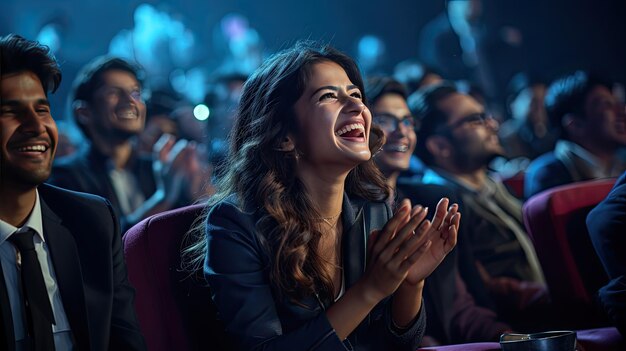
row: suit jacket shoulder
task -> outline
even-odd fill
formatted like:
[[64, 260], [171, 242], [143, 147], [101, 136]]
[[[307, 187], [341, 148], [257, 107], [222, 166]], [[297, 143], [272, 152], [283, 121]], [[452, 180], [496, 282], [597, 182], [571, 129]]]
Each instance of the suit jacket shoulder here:
[[573, 179], [570, 173], [564, 164], [555, 156], [554, 152], [549, 152], [532, 161], [525, 173], [524, 188], [524, 196], [528, 198], [544, 190], [557, 186], [569, 183], [573, 181]]
[[145, 344], [140, 332], [133, 305], [134, 291], [128, 282], [122, 247], [118, 221], [110, 204], [106, 199], [94, 195], [76, 192], [45, 184], [37, 187], [41, 198], [44, 235], [54, 267], [57, 282], [63, 303], [78, 349], [103, 350], [113, 349], [136, 350], [145, 350]]

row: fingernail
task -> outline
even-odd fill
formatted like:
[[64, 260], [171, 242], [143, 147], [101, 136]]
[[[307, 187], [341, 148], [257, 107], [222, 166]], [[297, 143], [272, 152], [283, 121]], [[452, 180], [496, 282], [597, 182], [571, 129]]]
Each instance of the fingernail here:
[[426, 213], [428, 213], [428, 209], [430, 208], [426, 207], [424, 209], [425, 214]]
[[428, 249], [432, 243], [432, 241], [431, 240], [427, 240], [422, 247], [423, 247], [424, 250]]

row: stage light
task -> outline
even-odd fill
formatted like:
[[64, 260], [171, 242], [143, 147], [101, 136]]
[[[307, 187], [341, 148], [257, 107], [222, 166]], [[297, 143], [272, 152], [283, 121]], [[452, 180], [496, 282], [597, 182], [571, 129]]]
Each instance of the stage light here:
[[194, 107], [193, 113], [195, 118], [200, 121], [203, 121], [208, 119], [210, 115], [210, 109], [204, 104], [199, 104]]

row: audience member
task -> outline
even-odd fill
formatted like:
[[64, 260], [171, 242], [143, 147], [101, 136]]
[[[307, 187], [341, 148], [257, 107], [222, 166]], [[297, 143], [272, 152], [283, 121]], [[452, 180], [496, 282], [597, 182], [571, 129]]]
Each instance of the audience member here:
[[226, 174], [220, 180], [218, 194], [211, 199], [199, 241], [190, 250], [205, 259], [204, 272], [212, 290], [215, 303], [229, 333], [243, 350], [263, 347], [268, 350], [306, 350], [314, 348], [329, 350], [416, 350], [425, 328], [425, 314], [421, 306], [424, 280], [454, 247], [460, 218], [454, 205], [448, 212], [448, 200], [441, 199], [432, 222], [424, 220], [428, 210], [403, 200], [392, 217], [389, 207], [382, 202], [388, 195], [384, 181], [370, 157], [382, 142], [380, 131], [370, 133], [371, 115], [365, 104], [362, 80], [354, 60], [331, 48], [300, 43], [267, 59], [245, 84], [232, 136]]
[[618, 101], [612, 92], [612, 84], [581, 70], [552, 83], [548, 89], [545, 103], [552, 125], [560, 129], [560, 136], [553, 151], [542, 155], [531, 163], [526, 172], [524, 193], [527, 198], [549, 188], [578, 181], [619, 176], [626, 168], [626, 161], [618, 156], [618, 150], [626, 144], [626, 111], [623, 101]]
[[503, 184], [487, 175], [487, 166], [493, 158], [504, 153], [497, 137], [498, 123], [486, 113], [483, 106], [470, 96], [459, 92], [454, 85], [444, 83], [430, 87], [409, 97], [409, 105], [420, 126], [417, 137], [416, 153], [430, 168], [421, 180], [428, 184], [440, 184], [452, 188], [458, 195], [463, 203], [464, 229], [463, 237], [470, 242], [476, 263], [485, 283], [494, 296], [504, 320], [509, 321], [531, 305], [547, 299], [547, 292], [542, 271], [533, 246], [525, 231], [522, 221], [521, 203], [508, 192]]
[[590, 212], [587, 218], [587, 225], [592, 242], [610, 280], [611, 281], [598, 292], [599, 301], [609, 317], [619, 330], [622, 336], [626, 336], [626, 257], [624, 253], [626, 249], [626, 171], [618, 180], [608, 196]]
[[[423, 184], [409, 180], [403, 183], [398, 180], [400, 173], [408, 169], [411, 156], [416, 145], [415, 121], [408, 107], [404, 87], [399, 82], [387, 77], [376, 77], [368, 80], [366, 95], [371, 107], [373, 124], [379, 126], [385, 134], [386, 143], [375, 156], [375, 161], [385, 177], [389, 187], [396, 195], [390, 197], [392, 204], [394, 199], [408, 197], [412, 203], [418, 203], [429, 208], [434, 208], [441, 197], [446, 197], [453, 201], [455, 195], [445, 187], [433, 184]], [[421, 346], [429, 346], [440, 344], [497, 340], [502, 333], [512, 328], [498, 321], [495, 311], [476, 305], [474, 298], [467, 290], [465, 284], [458, 271], [458, 260], [457, 251], [463, 249], [460, 245], [463, 238], [459, 238], [458, 245], [444, 260], [426, 280], [424, 290], [428, 320], [425, 339]]]
[[56, 121], [58, 132], [59, 138], [57, 148], [55, 155], [55, 161], [62, 157], [66, 157], [71, 156], [76, 153], [81, 151], [84, 145], [84, 139], [81, 133], [75, 125], [64, 120], [59, 120], [61, 121]]
[[508, 111], [511, 118], [503, 123], [499, 131], [499, 136], [508, 158], [524, 158], [532, 160], [553, 149], [556, 139], [556, 132], [550, 125], [544, 103], [546, 87], [543, 81], [523, 73], [516, 74], [509, 84]]
[[162, 135], [166, 134], [178, 139], [179, 135], [178, 126], [172, 113], [179, 105], [181, 98], [174, 92], [167, 89], [152, 91], [150, 97], [146, 103], [146, 119], [145, 126], [142, 132], [138, 135], [138, 139], [136, 149], [140, 156], [151, 156], [155, 145]]
[[443, 80], [442, 77], [433, 70], [427, 67], [418, 61], [409, 59], [398, 63], [394, 68], [394, 72], [393, 77], [398, 81], [404, 85], [408, 95], [426, 86], [438, 83]]
[[111, 202], [124, 230], [147, 216], [182, 205], [189, 204], [196, 194], [187, 185], [194, 183], [189, 180], [199, 172], [195, 144], [182, 140], [177, 141], [171, 136], [165, 135], [155, 144], [154, 157], [142, 158], [133, 152], [133, 139], [145, 129], [146, 107], [142, 97], [141, 71], [133, 64], [119, 58], [109, 57], [98, 57], [84, 67], [75, 80], [72, 94], [73, 116], [77, 124], [90, 142], [90, 147], [82, 153], [60, 161], [55, 166], [51, 183], [65, 188], [95, 194], [106, 198]]
[[228, 152], [228, 142], [227, 137], [231, 130], [235, 120], [237, 106], [239, 102], [243, 85], [249, 75], [239, 71], [225, 70], [220, 70], [215, 73], [214, 81], [209, 92], [205, 98], [205, 102], [212, 113], [207, 121], [207, 147], [209, 156], [209, 160], [215, 169], [214, 175], [217, 176], [222, 173], [221, 167]]
[[50, 174], [58, 140], [56, 124], [51, 116], [47, 93], [55, 91], [61, 80], [61, 73], [48, 48], [15, 35], [0, 37], [0, 241], [0, 348], [4, 350], [145, 350], [144, 340], [140, 333], [133, 306], [134, 292], [128, 283], [118, 223], [109, 203], [101, 197], [69, 191], [42, 183]]

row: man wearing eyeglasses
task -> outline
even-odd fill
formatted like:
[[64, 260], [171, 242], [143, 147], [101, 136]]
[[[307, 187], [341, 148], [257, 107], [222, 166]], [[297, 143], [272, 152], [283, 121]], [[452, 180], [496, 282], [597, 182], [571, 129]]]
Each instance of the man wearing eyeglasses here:
[[136, 65], [120, 58], [103, 56], [96, 58], [84, 67], [76, 78], [70, 97], [74, 120], [91, 144], [84, 152], [66, 159], [60, 159], [55, 165], [51, 183], [69, 189], [98, 195], [110, 200], [121, 223], [122, 232], [146, 217], [190, 202], [191, 196], [185, 193], [188, 181], [197, 168], [195, 145], [182, 140], [176, 143], [173, 137], [166, 135], [155, 144], [154, 157], [140, 158], [133, 148], [133, 139], [145, 129], [146, 107], [143, 94], [142, 70]]
[[[508, 325], [499, 321], [491, 305], [485, 302], [485, 289], [479, 278], [468, 281], [459, 274], [459, 265], [472, 266], [470, 248], [462, 237], [454, 249], [437, 268], [426, 281], [423, 297], [429, 301], [425, 305], [429, 320], [422, 346], [465, 342], [497, 340], [502, 333], [511, 329]], [[408, 198], [413, 203], [433, 209], [442, 197], [448, 197], [451, 203], [457, 202], [456, 196], [447, 187], [431, 184], [421, 184], [418, 176], [398, 177], [409, 168], [409, 162], [416, 145], [416, 134], [415, 130], [419, 128], [407, 105], [405, 89], [401, 83], [388, 77], [383, 76], [369, 78], [366, 85], [366, 93], [373, 116], [372, 123], [382, 129], [386, 139], [385, 145], [373, 158], [386, 179], [386, 183], [395, 195], [388, 200], [392, 206], [401, 199]], [[475, 296], [467, 290], [480, 291], [480, 296]], [[463, 214], [462, 204], [459, 204], [459, 213]], [[477, 275], [474, 268], [472, 278]], [[461, 231], [464, 223], [461, 219]]]
[[413, 114], [420, 122], [417, 140], [416, 154], [430, 169], [425, 173], [422, 182], [445, 185], [453, 189], [462, 200], [464, 207], [465, 232], [461, 234], [471, 243], [472, 251], [483, 280], [494, 297], [501, 315], [519, 329], [524, 328], [521, 312], [537, 302], [547, 300], [544, 278], [534, 248], [525, 231], [522, 220], [521, 203], [507, 191], [503, 184], [488, 175], [488, 164], [496, 157], [505, 153], [497, 137], [498, 123], [486, 113], [483, 106], [470, 96], [462, 93], [449, 83], [442, 83], [418, 92], [409, 97], [409, 105]]

